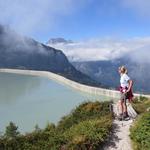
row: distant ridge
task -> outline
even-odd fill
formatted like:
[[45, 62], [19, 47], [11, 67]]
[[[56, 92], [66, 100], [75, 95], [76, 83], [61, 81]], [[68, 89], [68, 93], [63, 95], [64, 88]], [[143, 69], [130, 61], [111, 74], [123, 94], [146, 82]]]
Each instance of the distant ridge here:
[[145, 94], [150, 94], [150, 84], [147, 82], [150, 81], [150, 70], [149, 63], [140, 63], [134, 62], [126, 56], [122, 57], [124, 58], [121, 58], [113, 60], [99, 61], [73, 62], [72, 63], [76, 68], [78, 70], [89, 76], [99, 82], [101, 82], [102, 85], [109, 88], [117, 89], [119, 85], [120, 77], [118, 73], [118, 67], [122, 65], [125, 65], [128, 69], [128, 73], [134, 82], [133, 88], [134, 88], [133, 92]]

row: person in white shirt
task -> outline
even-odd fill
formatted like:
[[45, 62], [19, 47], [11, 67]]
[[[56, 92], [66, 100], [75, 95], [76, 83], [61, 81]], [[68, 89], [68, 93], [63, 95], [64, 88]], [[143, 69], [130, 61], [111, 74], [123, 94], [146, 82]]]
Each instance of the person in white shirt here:
[[130, 102], [133, 97], [132, 90], [133, 82], [127, 74], [128, 71], [127, 70], [125, 66], [120, 66], [122, 67], [119, 67], [118, 71], [120, 75], [120, 89], [119, 87], [120, 95], [120, 103], [119, 103], [121, 111], [120, 117], [123, 118], [129, 117], [128, 115], [126, 102], [127, 100], [127, 98]]

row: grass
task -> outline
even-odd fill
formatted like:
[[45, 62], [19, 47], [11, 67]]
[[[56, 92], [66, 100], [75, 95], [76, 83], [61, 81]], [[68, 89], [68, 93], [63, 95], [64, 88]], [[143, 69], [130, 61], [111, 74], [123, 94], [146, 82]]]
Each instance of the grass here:
[[136, 110], [139, 115], [138, 117], [131, 128], [130, 129], [130, 136], [132, 141], [133, 149], [136, 150], [150, 150], [150, 99], [144, 97], [140, 97], [135, 99], [132, 105], [135, 110]]

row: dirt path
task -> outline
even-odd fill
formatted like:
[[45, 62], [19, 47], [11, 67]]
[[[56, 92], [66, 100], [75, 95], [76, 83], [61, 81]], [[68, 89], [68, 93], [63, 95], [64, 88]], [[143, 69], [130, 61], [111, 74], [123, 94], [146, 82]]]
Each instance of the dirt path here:
[[[102, 149], [102, 147], [99, 148], [99, 150], [132, 150], [130, 138], [129, 136], [130, 132], [129, 130], [131, 125], [132, 125], [134, 119], [137, 115], [136, 113], [130, 104], [128, 104], [128, 110], [130, 118], [129, 120], [125, 121], [120, 121], [116, 119], [113, 122], [113, 130], [112, 134]], [[118, 104], [114, 104], [113, 106], [113, 110], [116, 115], [118, 114], [117, 105]]]

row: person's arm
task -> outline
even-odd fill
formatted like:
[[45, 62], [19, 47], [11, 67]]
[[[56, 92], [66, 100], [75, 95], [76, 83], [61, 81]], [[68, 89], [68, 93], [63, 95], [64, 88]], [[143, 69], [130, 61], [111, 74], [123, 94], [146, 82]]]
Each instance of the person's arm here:
[[132, 80], [128, 80], [129, 85], [127, 91], [125, 92], [129, 92], [131, 89], [133, 85], [133, 81]]

